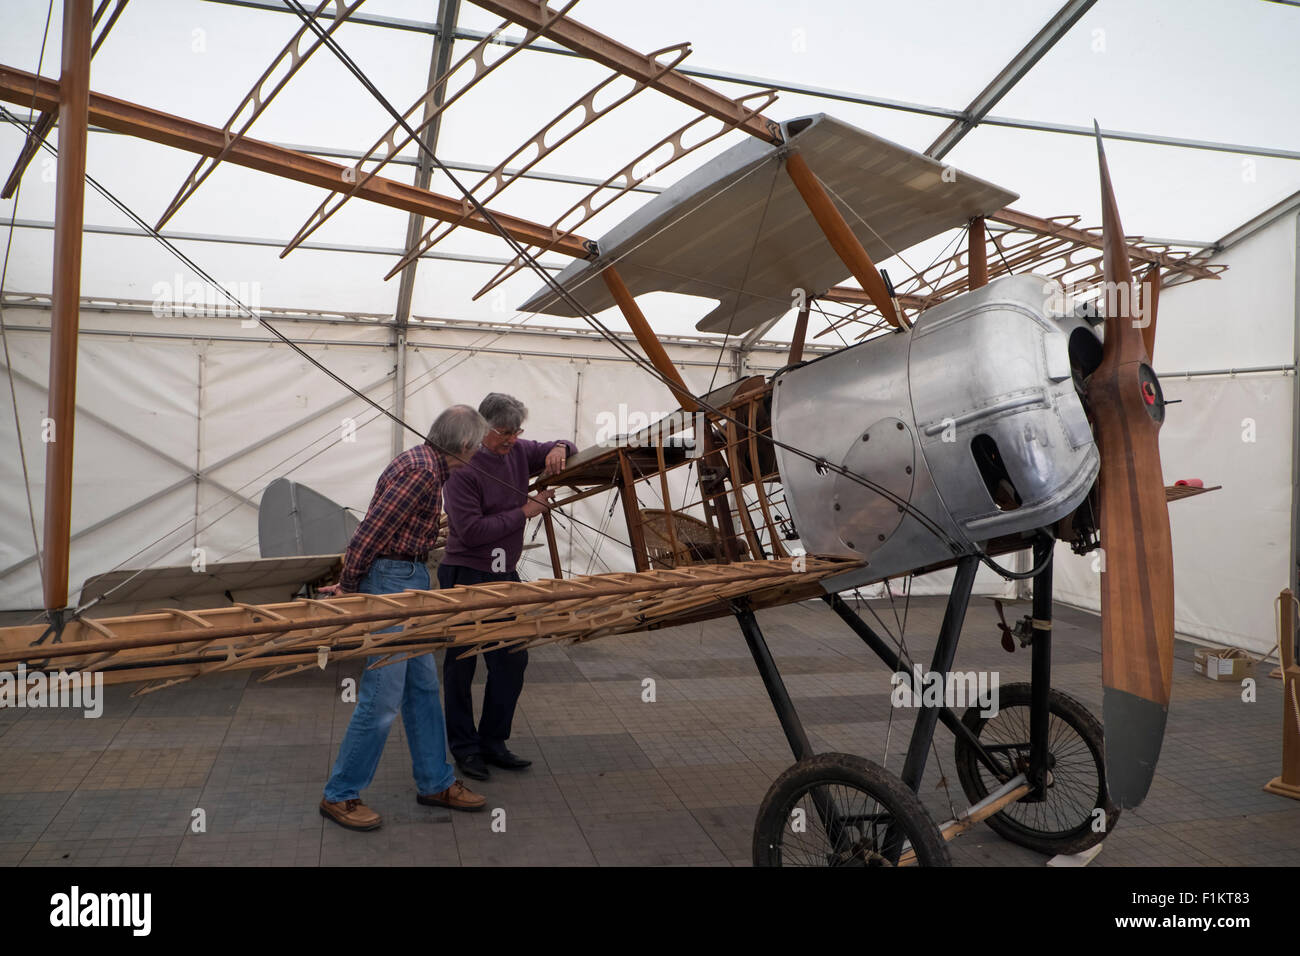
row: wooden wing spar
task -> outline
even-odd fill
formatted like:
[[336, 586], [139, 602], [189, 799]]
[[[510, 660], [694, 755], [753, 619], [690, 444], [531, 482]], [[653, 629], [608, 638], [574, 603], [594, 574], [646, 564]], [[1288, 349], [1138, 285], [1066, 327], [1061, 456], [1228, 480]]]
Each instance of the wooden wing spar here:
[[[607, 574], [523, 583], [508, 582], [462, 587], [449, 591], [408, 591], [390, 595], [352, 594], [329, 600], [303, 600], [259, 606], [241, 605], [196, 611], [169, 608], [118, 618], [82, 618], [67, 624], [58, 642], [36, 643], [46, 631], [43, 625], [0, 629], [0, 669], [94, 670], [109, 683], [150, 680], [137, 694], [224, 670], [272, 669], [262, 680], [275, 679], [335, 660], [381, 655], [377, 666], [441, 648], [475, 653], [563, 641], [574, 642], [731, 615], [731, 601], [744, 599], [755, 609], [820, 596], [819, 580], [854, 566], [852, 561], [805, 558], [798, 561], [750, 561], [728, 565]], [[393, 633], [374, 633], [395, 626], [402, 628]]]

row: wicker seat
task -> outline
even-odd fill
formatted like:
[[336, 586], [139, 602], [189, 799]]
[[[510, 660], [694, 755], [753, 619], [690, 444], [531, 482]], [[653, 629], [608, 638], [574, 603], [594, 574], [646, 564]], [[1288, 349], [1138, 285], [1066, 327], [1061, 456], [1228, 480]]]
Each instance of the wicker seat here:
[[[685, 512], [672, 511], [672, 535], [668, 527], [668, 512], [662, 509], [642, 509], [641, 516], [648, 558], [653, 568], [671, 568], [700, 563], [722, 563], [723, 553], [716, 532], [704, 521]], [[748, 558], [748, 549], [743, 539], [737, 539], [738, 559]], [[675, 536], [677, 548], [672, 547]]]

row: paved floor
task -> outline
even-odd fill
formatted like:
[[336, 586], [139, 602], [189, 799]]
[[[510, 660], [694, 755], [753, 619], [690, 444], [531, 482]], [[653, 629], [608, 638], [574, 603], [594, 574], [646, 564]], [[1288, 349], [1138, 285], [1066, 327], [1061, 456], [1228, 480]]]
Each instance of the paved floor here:
[[[337, 688], [359, 665], [336, 666], [264, 685], [248, 674], [217, 675], [132, 700], [129, 686], [107, 688], [104, 715], [96, 720], [60, 710], [0, 710], [0, 865], [504, 865], [748, 865], [755, 811], [771, 782], [793, 759], [735, 623], [725, 620], [644, 635], [609, 638], [572, 648], [547, 647], [532, 653], [511, 747], [536, 762], [528, 772], [497, 771], [480, 787], [494, 813], [458, 814], [417, 805], [404, 734], [396, 722], [367, 801], [386, 818], [382, 830], [364, 834], [345, 831], [317, 814], [320, 791], [351, 714]], [[1300, 803], [1262, 792], [1261, 785], [1280, 772], [1280, 682], [1258, 674], [1258, 702], [1243, 703], [1239, 685], [1211, 682], [1192, 673], [1192, 646], [1177, 644], [1174, 701], [1156, 780], [1146, 804], [1125, 813], [1091, 866], [1293, 864], [1300, 855]], [[880, 762], [888, 742], [887, 767], [900, 770], [914, 711], [894, 709], [890, 726], [889, 674], [841, 622], [819, 603], [761, 612], [759, 620], [816, 750], [856, 753]], [[1100, 661], [1097, 617], [1059, 607], [1054, 642], [1054, 683], [1100, 713]], [[989, 600], [973, 601], [955, 667], [996, 670], [1003, 684], [1028, 679], [1029, 653], [1001, 650]], [[965, 806], [954, 769], [951, 735], [940, 729], [920, 794], [937, 821]], [[1004, 841], [982, 825], [954, 841], [954, 861], [966, 865], [1043, 865], [1047, 858]], [[941, 599], [914, 599], [906, 626], [909, 649], [926, 662], [942, 615]], [[642, 701], [646, 678], [654, 680], [655, 702]], [[191, 832], [200, 809], [207, 832]]]

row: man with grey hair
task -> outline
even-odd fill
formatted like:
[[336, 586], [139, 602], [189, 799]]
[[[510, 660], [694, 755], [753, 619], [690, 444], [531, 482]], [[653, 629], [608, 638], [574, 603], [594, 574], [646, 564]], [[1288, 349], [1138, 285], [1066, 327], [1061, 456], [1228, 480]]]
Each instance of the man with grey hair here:
[[[470, 406], [458, 405], [446, 409], [435, 421], [424, 443], [400, 453], [381, 474], [368, 510], [349, 542], [339, 584], [322, 591], [385, 594], [431, 587], [426, 560], [437, 542], [442, 509], [443, 487], [450, 475], [467, 463], [487, 433], [487, 422]], [[434, 655], [426, 654], [362, 672], [356, 704], [320, 805], [320, 813], [348, 829], [373, 830], [381, 825], [381, 816], [363, 804], [359, 793], [371, 784], [392, 723], [400, 710], [410, 750], [419, 803], [469, 811], [483, 810], [485, 800], [458, 781], [446, 753], [445, 728]]]
[[[478, 407], [489, 428], [470, 466], [453, 475], [446, 488], [448, 539], [444, 558], [437, 571], [440, 589], [496, 581], [520, 581], [515, 568], [522, 552], [525, 523], [548, 507], [552, 493], [543, 492], [531, 499], [527, 493], [530, 478], [540, 473], [547, 476], [563, 471], [567, 456], [578, 450], [567, 439], [542, 443], [520, 438], [528, 409], [510, 394], [490, 393]], [[487, 764], [517, 771], [532, 763], [506, 749], [527, 663], [527, 652], [502, 649], [482, 654], [488, 673], [480, 722], [474, 723], [471, 685], [478, 656], [462, 657], [450, 650], [443, 664], [444, 690], [449, 745], [463, 774], [478, 780], [488, 778]]]

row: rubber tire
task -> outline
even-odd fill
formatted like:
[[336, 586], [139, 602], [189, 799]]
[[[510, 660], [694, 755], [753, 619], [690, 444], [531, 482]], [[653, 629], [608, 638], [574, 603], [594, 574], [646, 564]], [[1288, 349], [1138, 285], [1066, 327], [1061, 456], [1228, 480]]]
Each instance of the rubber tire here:
[[853, 755], [837, 753], [824, 753], [794, 764], [774, 781], [760, 805], [754, 829], [753, 862], [756, 867], [781, 866], [781, 842], [791, 813], [801, 797], [816, 785], [837, 784], [847, 785], [868, 793], [901, 822], [905, 837], [910, 840], [919, 866], [952, 866], [947, 845], [933, 819], [915, 794], [900, 779], [869, 760]]
[[[1092, 755], [1098, 778], [1099, 794], [1094, 806], [1107, 812], [1104, 832], [1094, 832], [1091, 815], [1069, 831], [1044, 831], [1028, 827], [1000, 812], [983, 821], [995, 832], [1012, 843], [1049, 855], [1067, 855], [1079, 853], [1096, 845], [1112, 832], [1121, 812], [1111, 803], [1106, 789], [1103, 727], [1093, 714], [1077, 699], [1053, 688], [1049, 694], [1049, 712], [1069, 726], [1087, 745]], [[974, 749], [958, 736], [955, 748], [956, 767], [963, 792], [973, 804], [989, 795], [980, 774], [981, 767]], [[1015, 707], [1031, 708], [1032, 685], [1022, 682], [1005, 685], [999, 689], [999, 711]], [[976, 705], [964, 711], [961, 721], [979, 737], [987, 722]]]

